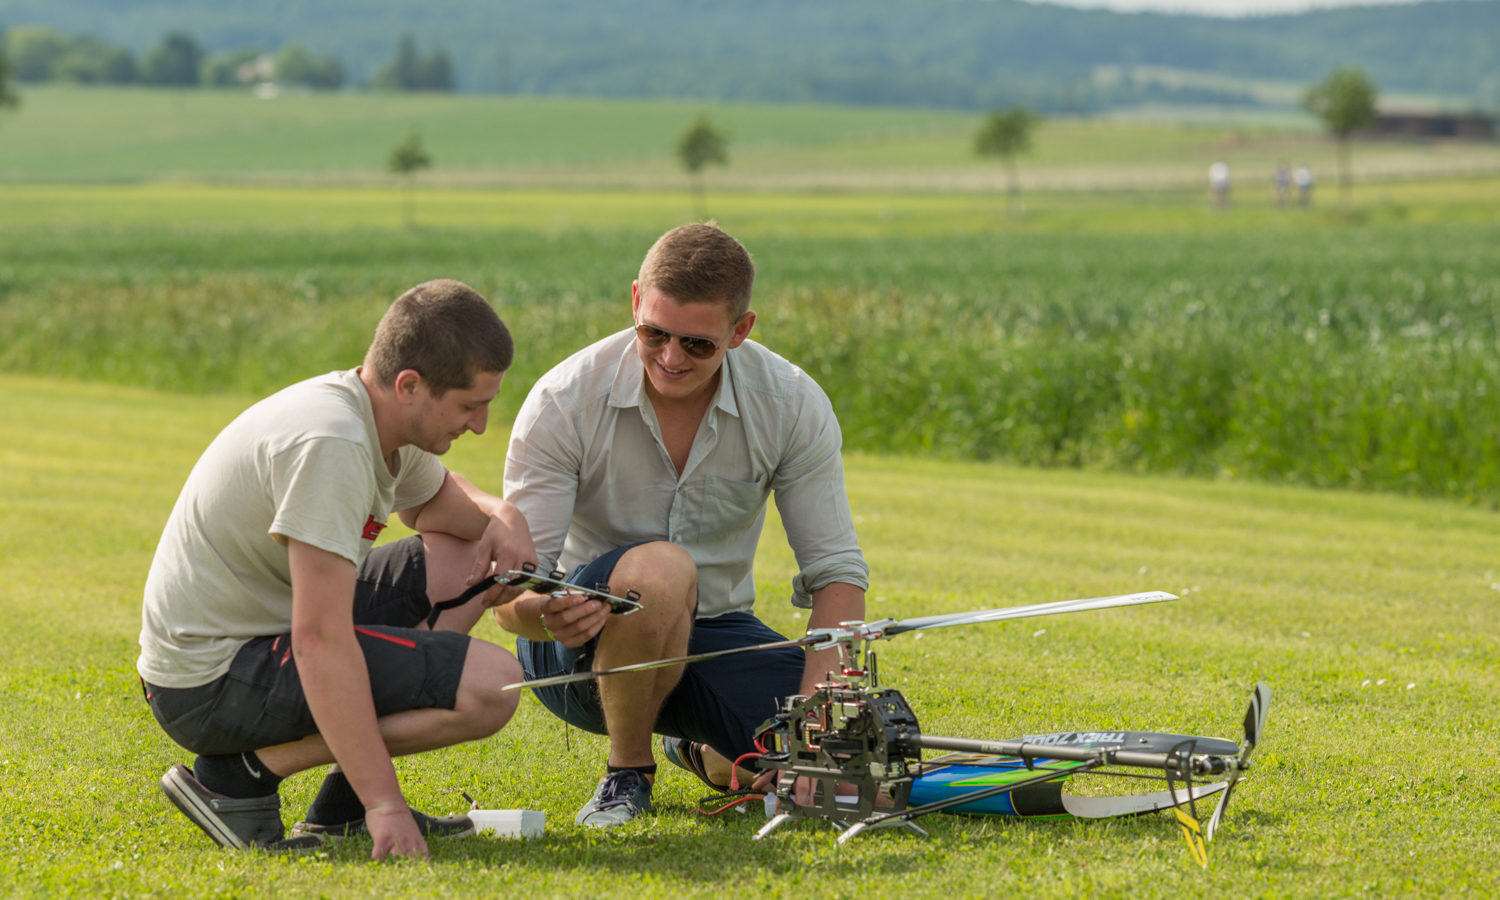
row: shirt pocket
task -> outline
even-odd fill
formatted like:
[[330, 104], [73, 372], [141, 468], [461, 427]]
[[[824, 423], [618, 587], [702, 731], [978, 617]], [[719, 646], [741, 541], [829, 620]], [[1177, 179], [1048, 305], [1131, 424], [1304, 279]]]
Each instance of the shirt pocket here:
[[691, 505], [699, 508], [686, 510], [686, 521], [695, 542], [709, 544], [734, 540], [756, 525], [764, 509], [768, 493], [765, 479], [742, 480], [718, 476], [706, 476], [701, 492], [692, 492], [699, 502]]

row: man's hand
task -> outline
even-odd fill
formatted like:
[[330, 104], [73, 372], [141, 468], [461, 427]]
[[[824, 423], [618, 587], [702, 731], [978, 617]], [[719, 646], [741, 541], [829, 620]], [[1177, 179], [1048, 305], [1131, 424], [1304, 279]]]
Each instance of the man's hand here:
[[[492, 517], [477, 543], [475, 559], [465, 583], [472, 584], [492, 574], [521, 569], [523, 564], [534, 560], [534, 549], [529, 532], [523, 525], [518, 526], [499, 517]], [[501, 583], [481, 596], [485, 607], [490, 608], [513, 601], [523, 592], [519, 589]]]
[[610, 605], [581, 593], [567, 593], [552, 595], [526, 590], [515, 601], [494, 606], [493, 611], [497, 623], [505, 630], [534, 641], [558, 641], [569, 647], [581, 646], [600, 633], [610, 615]]
[[[495, 573], [521, 568], [521, 564], [535, 559], [535, 550], [526, 518], [513, 504], [479, 490], [460, 475], [449, 471], [437, 493], [423, 505], [398, 512], [402, 521], [413, 530], [423, 534], [438, 533], [449, 535], [463, 541], [475, 541], [476, 551], [464, 584], [472, 585]], [[482, 601], [487, 608], [513, 601], [519, 592], [507, 586], [498, 585], [484, 593]]]
[[552, 596], [545, 596], [537, 608], [542, 623], [553, 639], [570, 648], [582, 646], [598, 634], [609, 618], [610, 610], [608, 603], [593, 599], [582, 593], [565, 593]]
[[414, 817], [405, 803], [366, 808], [365, 821], [367, 829], [373, 840], [371, 859], [379, 861], [392, 854], [414, 858], [424, 859], [429, 856], [428, 848]]

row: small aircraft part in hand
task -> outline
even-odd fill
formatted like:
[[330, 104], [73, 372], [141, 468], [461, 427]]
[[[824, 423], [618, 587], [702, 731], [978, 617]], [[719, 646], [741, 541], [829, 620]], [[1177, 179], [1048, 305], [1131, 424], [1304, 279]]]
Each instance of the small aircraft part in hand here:
[[593, 600], [607, 603], [614, 615], [628, 615], [642, 608], [639, 593], [632, 590], [626, 592], [624, 597], [608, 594], [606, 584], [597, 585], [591, 588], [566, 581], [562, 572], [555, 570], [549, 574], [544, 575], [538, 571], [534, 563], [524, 563], [521, 570], [511, 570], [491, 576], [494, 581], [501, 581], [509, 586], [554, 596], [571, 593], [582, 594]]

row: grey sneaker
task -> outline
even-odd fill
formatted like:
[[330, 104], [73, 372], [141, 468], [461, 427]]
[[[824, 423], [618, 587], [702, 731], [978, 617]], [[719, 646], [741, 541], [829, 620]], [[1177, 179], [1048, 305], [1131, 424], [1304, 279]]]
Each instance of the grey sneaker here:
[[257, 798], [238, 799], [219, 794], [204, 787], [187, 767], [179, 764], [172, 767], [161, 777], [161, 785], [168, 798], [196, 825], [219, 845], [235, 849], [255, 847], [278, 851], [308, 849], [322, 845], [322, 838], [310, 835], [284, 839], [284, 829], [280, 814], [280, 797], [275, 794]]
[[600, 828], [614, 827], [628, 822], [641, 813], [651, 811], [651, 800], [652, 786], [643, 774], [635, 770], [626, 769], [605, 776], [599, 783], [593, 796], [579, 811], [575, 817], [576, 824]]
[[[477, 829], [469, 816], [462, 814], [435, 817], [411, 808], [410, 811], [424, 838], [459, 838], [474, 835]], [[293, 825], [291, 832], [293, 838], [310, 835], [335, 839], [350, 835], [367, 833], [365, 822], [362, 818], [349, 822], [329, 825], [300, 821]]]

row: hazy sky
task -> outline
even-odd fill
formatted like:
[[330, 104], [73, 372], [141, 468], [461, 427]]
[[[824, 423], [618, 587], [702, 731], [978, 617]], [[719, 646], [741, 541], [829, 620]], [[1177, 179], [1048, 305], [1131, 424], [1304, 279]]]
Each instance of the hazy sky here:
[[1210, 15], [1239, 16], [1253, 14], [1266, 14], [1308, 11], [1312, 9], [1345, 6], [1422, 2], [1422, 0], [1030, 0], [1036, 2], [1078, 7], [1107, 8], [1123, 11], [1189, 12]]

